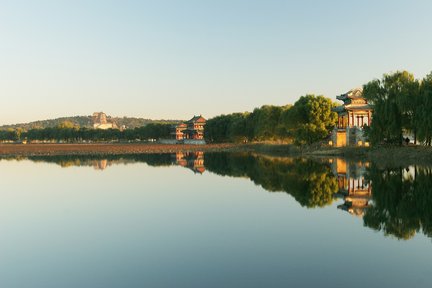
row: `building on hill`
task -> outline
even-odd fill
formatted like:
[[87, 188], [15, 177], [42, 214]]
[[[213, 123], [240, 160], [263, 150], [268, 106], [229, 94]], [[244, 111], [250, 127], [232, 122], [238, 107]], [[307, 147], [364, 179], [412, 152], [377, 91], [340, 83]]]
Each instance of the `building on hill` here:
[[93, 115], [92, 120], [93, 118], [93, 128], [96, 129], [104, 129], [102, 130], [111, 129], [118, 129], [118, 127], [114, 121], [109, 120], [105, 113], [101, 112], [94, 112]]
[[188, 121], [180, 123], [174, 126], [171, 134], [176, 141], [189, 144], [205, 144], [204, 137], [204, 127], [206, 123], [206, 119], [200, 115], [194, 117]]
[[373, 109], [372, 107], [363, 96], [363, 88], [356, 88], [346, 93], [336, 97], [339, 100], [343, 101], [343, 105], [334, 108], [333, 111], [338, 114], [338, 122], [332, 133], [331, 144], [336, 147], [349, 146], [365, 146], [369, 145], [364, 136], [363, 129], [364, 126], [370, 126], [372, 119], [372, 113]]

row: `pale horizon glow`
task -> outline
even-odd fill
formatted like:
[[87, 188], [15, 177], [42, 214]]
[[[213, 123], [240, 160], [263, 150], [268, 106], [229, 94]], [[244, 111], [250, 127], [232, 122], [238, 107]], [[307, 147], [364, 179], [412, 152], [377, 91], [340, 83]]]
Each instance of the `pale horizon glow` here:
[[430, 37], [432, 2], [424, 0], [404, 1], [341, 0], [319, 1], [287, 1], [277, 0], [257, 1], [235, 0], [204, 1], [196, 0], [174, 1], [48, 1], [0, 1], [0, 32], [2, 36], [0, 48], [0, 125], [21, 123], [67, 116], [89, 115], [98, 110], [113, 116], [125, 116], [155, 119], [187, 119], [200, 114], [207, 118], [222, 114], [249, 111], [266, 104], [273, 105], [293, 104], [300, 96], [312, 93], [332, 98], [392, 71], [407, 70], [420, 79], [432, 71], [430, 56], [432, 41]]

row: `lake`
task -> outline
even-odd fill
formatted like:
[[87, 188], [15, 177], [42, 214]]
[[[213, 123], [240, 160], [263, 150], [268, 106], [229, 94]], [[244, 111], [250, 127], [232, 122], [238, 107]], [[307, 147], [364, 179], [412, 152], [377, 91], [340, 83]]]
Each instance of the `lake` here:
[[263, 156], [247, 153], [206, 153], [190, 153], [111, 156], [67, 156], [4, 158], [0, 161], [1, 189], [0, 200], [0, 287], [279, 287], [430, 287], [429, 278], [432, 272], [432, 166], [387, 167], [382, 164], [331, 158], [311, 160]]

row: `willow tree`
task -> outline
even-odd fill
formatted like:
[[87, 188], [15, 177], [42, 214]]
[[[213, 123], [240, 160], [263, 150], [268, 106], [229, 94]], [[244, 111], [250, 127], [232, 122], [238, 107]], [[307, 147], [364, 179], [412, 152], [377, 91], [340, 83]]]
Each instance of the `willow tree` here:
[[390, 74], [384, 74], [383, 79], [381, 80], [376, 79], [368, 83], [363, 86], [363, 96], [374, 106], [373, 116], [373, 120], [371, 124], [369, 137], [373, 143], [378, 143], [382, 142], [398, 144], [402, 144], [402, 140], [403, 131], [411, 131], [415, 136], [417, 132], [416, 125], [418, 117], [418, 106], [420, 102], [419, 93], [419, 83], [412, 74], [406, 71], [400, 71]]
[[431, 146], [432, 138], [432, 112], [431, 114], [432, 108], [432, 73], [430, 73], [422, 80], [420, 88], [420, 101], [421, 105], [418, 106], [418, 116], [416, 119], [416, 125], [418, 133], [418, 137], [420, 141], [424, 142], [426, 145]]

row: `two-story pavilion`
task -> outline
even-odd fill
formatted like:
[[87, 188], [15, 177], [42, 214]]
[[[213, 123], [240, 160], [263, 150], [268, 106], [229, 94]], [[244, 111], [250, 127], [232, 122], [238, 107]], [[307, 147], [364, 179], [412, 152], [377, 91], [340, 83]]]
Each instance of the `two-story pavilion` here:
[[185, 136], [183, 132], [187, 129], [187, 124], [185, 123], [181, 123], [179, 124], [174, 126], [173, 128], [173, 132], [170, 134], [174, 135], [175, 139], [178, 140], [183, 140]]
[[175, 139], [179, 141], [188, 139], [195, 140], [203, 140], [204, 138], [204, 127], [206, 123], [206, 119], [200, 115], [198, 116], [194, 116], [193, 118], [188, 121], [180, 123], [174, 127], [174, 128], [171, 134], [175, 137]]
[[343, 101], [343, 105], [337, 107], [332, 110], [338, 114], [338, 122], [332, 134], [332, 138], [333, 146], [340, 147], [350, 145], [365, 145], [365, 140], [363, 134], [363, 126], [370, 126], [372, 119], [372, 108], [363, 96], [363, 88], [356, 88], [346, 93], [336, 97], [339, 100]]
[[184, 135], [184, 139], [193, 139], [200, 140], [204, 139], [204, 127], [206, 123], [206, 119], [201, 116], [194, 116], [193, 118], [186, 122], [187, 127], [186, 129], [182, 131]]

